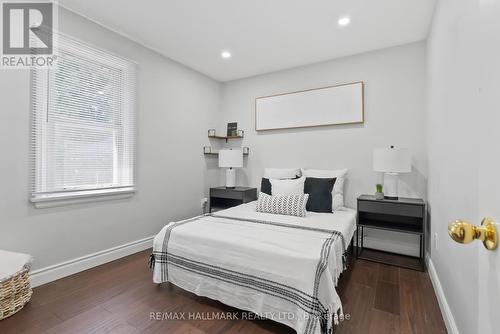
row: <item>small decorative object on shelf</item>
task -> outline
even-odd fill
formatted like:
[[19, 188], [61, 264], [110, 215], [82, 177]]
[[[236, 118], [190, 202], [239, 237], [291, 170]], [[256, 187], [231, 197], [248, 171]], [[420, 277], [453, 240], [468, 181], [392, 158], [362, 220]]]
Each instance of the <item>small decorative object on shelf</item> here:
[[242, 148], [243, 152], [243, 155], [248, 155], [249, 153], [249, 147], [244, 147]]
[[208, 154], [212, 153], [212, 150], [210, 146], [204, 146], [203, 149], [204, 154]]
[[384, 199], [383, 187], [382, 184], [376, 184], [376, 188], [375, 199], [380, 200]]
[[227, 124], [227, 137], [236, 137], [238, 136], [237, 123], [238, 122], [231, 122]]
[[211, 137], [215, 137], [216, 135], [216, 130], [214, 129], [209, 129], [208, 132], [208, 136]]
[[240, 137], [244, 137], [244, 131], [242, 130], [237, 130], [237, 136]]

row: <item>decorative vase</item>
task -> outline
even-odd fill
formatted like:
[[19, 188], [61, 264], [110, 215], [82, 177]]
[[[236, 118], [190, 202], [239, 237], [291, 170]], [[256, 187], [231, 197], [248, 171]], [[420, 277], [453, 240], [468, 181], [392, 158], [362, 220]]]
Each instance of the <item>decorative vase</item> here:
[[375, 194], [375, 198], [376, 200], [380, 200], [384, 199], [384, 193], [382, 192], [376, 192]]

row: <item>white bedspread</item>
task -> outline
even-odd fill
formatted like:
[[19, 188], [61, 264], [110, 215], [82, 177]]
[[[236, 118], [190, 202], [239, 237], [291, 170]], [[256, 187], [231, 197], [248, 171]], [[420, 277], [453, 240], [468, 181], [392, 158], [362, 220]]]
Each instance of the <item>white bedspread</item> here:
[[255, 202], [214, 213], [212, 216], [202, 216], [166, 225], [154, 239], [153, 251], [155, 262], [153, 279], [155, 283], [170, 282], [195, 294], [208, 297], [243, 310], [247, 310], [290, 326], [300, 333], [329, 333], [334, 316], [342, 312], [340, 300], [335, 290], [338, 277], [344, 268], [343, 255], [353, 235], [355, 228], [355, 211], [348, 209], [331, 214], [313, 213], [308, 212], [305, 218], [260, 213], [255, 211]]

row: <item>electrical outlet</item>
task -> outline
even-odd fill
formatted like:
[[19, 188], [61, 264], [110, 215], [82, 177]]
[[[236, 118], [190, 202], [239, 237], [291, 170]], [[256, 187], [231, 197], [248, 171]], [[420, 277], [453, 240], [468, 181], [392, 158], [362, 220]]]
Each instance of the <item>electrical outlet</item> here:
[[201, 201], [201, 208], [203, 208], [207, 205], [208, 201], [208, 198], [204, 197], [206, 198], [202, 198]]
[[434, 234], [434, 247], [437, 251], [438, 247], [438, 234], [436, 231]]

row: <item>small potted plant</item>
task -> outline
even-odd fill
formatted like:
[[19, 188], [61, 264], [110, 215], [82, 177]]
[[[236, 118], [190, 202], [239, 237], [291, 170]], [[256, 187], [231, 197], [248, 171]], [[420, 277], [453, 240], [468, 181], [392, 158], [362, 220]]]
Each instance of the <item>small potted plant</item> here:
[[376, 184], [376, 188], [375, 199], [380, 200], [384, 199], [383, 187], [382, 184]]

